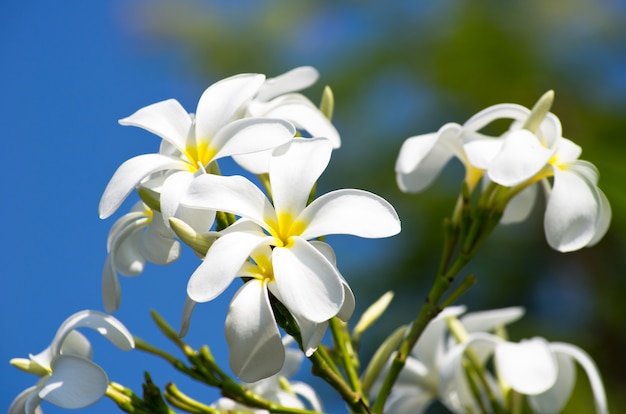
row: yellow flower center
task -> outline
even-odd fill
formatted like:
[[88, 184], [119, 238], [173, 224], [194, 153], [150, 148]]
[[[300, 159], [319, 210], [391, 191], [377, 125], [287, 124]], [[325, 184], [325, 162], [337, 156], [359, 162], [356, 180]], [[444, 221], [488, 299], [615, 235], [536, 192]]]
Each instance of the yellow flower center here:
[[200, 141], [202, 142], [192, 144], [187, 146], [185, 150], [185, 154], [189, 160], [190, 166], [190, 171], [195, 172], [201, 168], [205, 169], [208, 165], [213, 159], [217, 151], [209, 145], [209, 143], [205, 141]]
[[273, 230], [272, 235], [282, 243], [279, 247], [287, 247], [291, 242], [291, 237], [301, 235], [306, 227], [304, 222], [295, 220], [293, 216], [289, 213], [278, 213], [278, 224], [270, 223]]

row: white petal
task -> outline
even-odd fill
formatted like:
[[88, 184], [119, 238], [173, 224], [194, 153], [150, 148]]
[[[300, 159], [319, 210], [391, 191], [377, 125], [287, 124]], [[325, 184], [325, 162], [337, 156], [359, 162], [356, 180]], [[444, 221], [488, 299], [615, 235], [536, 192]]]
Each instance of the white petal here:
[[489, 139], [477, 139], [467, 143], [463, 146], [469, 163], [475, 167], [484, 170], [488, 169], [491, 162], [498, 154], [501, 151], [504, 141], [503, 139], [487, 138]]
[[175, 216], [181, 200], [194, 178], [194, 174], [188, 171], [179, 171], [168, 176], [164, 181], [162, 185], [159, 201], [160, 201], [161, 220], [164, 222], [165, 226], [169, 228], [169, 219]]
[[241, 267], [254, 249], [263, 244], [267, 244], [272, 240], [257, 228], [255, 229], [243, 229], [226, 234], [216, 240], [208, 251], [203, 261], [190, 277], [187, 288], [188, 295], [194, 302], [206, 302], [212, 300], [224, 291], [236, 277]]
[[37, 394], [37, 387], [33, 386], [26, 389], [19, 394], [12, 402], [8, 410], [8, 414], [43, 414], [43, 412], [39, 406], [39, 404], [41, 401]]
[[527, 108], [516, 104], [498, 104], [489, 107], [472, 116], [463, 126], [463, 128], [472, 131], [478, 131], [492, 122], [499, 119], [510, 119], [520, 121], [525, 121], [530, 112]]
[[[325, 333], [328, 326], [328, 322], [323, 322], [319, 323], [300, 318], [294, 316], [300, 329], [301, 337], [305, 356], [310, 357], [317, 349]], [[280, 295], [276, 295], [279, 300], [281, 299]]]
[[519, 343], [503, 342], [496, 347], [495, 356], [498, 372], [504, 381], [510, 385], [517, 392], [527, 395], [534, 395], [542, 393], [551, 388], [556, 382], [558, 371], [555, 357], [550, 349], [548, 342], [541, 338], [533, 338]]
[[130, 116], [118, 121], [122, 125], [140, 127], [153, 133], [159, 136], [177, 148], [181, 153], [185, 151], [187, 137], [193, 123], [192, 118], [182, 106], [179, 102], [173, 99], [169, 99], [145, 107], [139, 110]]
[[548, 113], [540, 125], [538, 133], [542, 141], [542, 144], [548, 148], [553, 148], [560, 139], [562, 139], [562, 127], [559, 119], [552, 113]]
[[529, 396], [529, 402], [534, 411], [540, 413], [561, 413], [571, 395], [576, 379], [576, 369], [572, 359], [569, 355], [565, 355], [555, 352], [555, 356], [558, 364], [558, 376], [555, 385], [545, 392], [540, 394]]
[[468, 313], [459, 319], [468, 332], [489, 332], [499, 327], [507, 325], [520, 319], [524, 314], [524, 308], [520, 307], [509, 307], [500, 309]]
[[414, 390], [403, 392], [395, 392], [394, 391], [385, 405], [385, 413], [390, 414], [423, 414], [431, 404], [435, 398], [431, 392], [422, 390], [416, 387]]
[[488, 169], [488, 175], [491, 180], [498, 184], [509, 187], [519, 184], [535, 175], [543, 168], [544, 168], [552, 156], [554, 151], [543, 146], [534, 134], [527, 130], [518, 130], [512, 132], [505, 137], [502, 149], [491, 162]]
[[145, 178], [154, 172], [166, 170], [186, 170], [189, 166], [179, 159], [159, 154], [143, 154], [130, 159], [124, 162], [116, 171], [106, 187], [99, 204], [99, 214], [102, 219], [106, 218], [113, 214], [134, 188]]
[[537, 191], [537, 185], [531, 185], [523, 190], [510, 200], [505, 209], [500, 222], [503, 224], [508, 224], [517, 223], [525, 220], [531, 213], [535, 203]]
[[598, 220], [596, 230], [592, 239], [589, 243], [587, 243], [586, 247], [592, 246], [598, 243], [605, 235], [609, 228], [612, 216], [612, 210], [608, 199], [604, 193], [599, 189], [597, 189], [597, 194], [599, 197], [600, 205], [599, 207], [600, 211]]
[[212, 147], [217, 150], [214, 159], [235, 155], [252, 153], [271, 149], [290, 142], [296, 132], [294, 126], [290, 123], [281, 119], [259, 118], [247, 118], [232, 122], [220, 129], [211, 142]]
[[348, 234], [368, 238], [376, 238], [387, 237], [397, 234], [400, 230], [400, 221], [393, 207], [384, 199], [374, 194], [362, 190], [350, 189], [342, 189], [325, 194], [309, 204], [296, 220], [307, 224], [305, 229], [301, 236], [306, 239], [312, 239], [323, 235], [338, 234]]
[[311, 137], [323, 137], [330, 140], [334, 149], [340, 148], [341, 142], [340, 135], [334, 126], [314, 104], [303, 96], [296, 94], [291, 94], [274, 99], [270, 104], [265, 105], [263, 116], [268, 117], [284, 119], [294, 124], [298, 130], [305, 131]]
[[273, 98], [285, 93], [298, 91], [306, 88], [314, 84], [319, 77], [319, 73], [314, 67], [308, 66], [301, 66], [293, 69], [278, 76], [266, 80], [256, 95], [256, 99], [262, 101], [268, 101]]
[[253, 153], [237, 155], [232, 156], [233, 160], [243, 168], [248, 171], [256, 175], [265, 174], [269, 172], [269, 165], [273, 150], [268, 150], [266, 151], [261, 151]]
[[334, 266], [318, 251], [302, 238], [292, 237], [289, 247], [276, 247], [273, 251], [273, 263], [276, 286], [284, 305], [296, 317], [320, 323], [326, 321], [338, 313], [344, 301], [344, 289], [340, 278]]
[[93, 310], [84, 310], [76, 313], [67, 318], [60, 326], [51, 345], [53, 356], [59, 354], [59, 350], [66, 336], [73, 330], [85, 327], [93, 329], [97, 331], [108, 339], [119, 348], [123, 350], [129, 350], [134, 348], [134, 341], [132, 335], [121, 322], [112, 316], [105, 313]]
[[179, 332], [179, 337], [182, 338], [186, 335], [189, 329], [190, 322], [191, 316], [195, 307], [197, 303], [187, 296], [184, 305], [182, 315], [182, 319], [181, 326]]
[[210, 142], [212, 138], [221, 127], [230, 122], [243, 105], [253, 97], [261, 86], [265, 79], [264, 75], [258, 74], [240, 74], [218, 81], [205, 90], [199, 100], [196, 112], [196, 135], [197, 143], [204, 142]]
[[282, 368], [285, 356], [285, 352], [269, 301], [267, 290], [264, 284], [257, 280], [250, 280], [239, 289], [231, 302], [225, 324], [225, 334], [229, 349], [229, 360], [232, 371], [244, 382], [254, 382], [275, 374]]
[[221, 176], [210, 174], [204, 174], [196, 178], [189, 187], [187, 193], [180, 202], [190, 207], [229, 212], [253, 221], [261, 226], [268, 227], [265, 221], [266, 217], [276, 223], [276, 215], [273, 207], [258, 187], [242, 176]]
[[49, 402], [66, 409], [74, 409], [83, 408], [96, 402], [105, 395], [108, 384], [108, 379], [106, 374], [99, 366], [88, 360], [81, 358], [70, 356], [61, 356], [53, 362], [53, 373], [42, 385], [38, 393], [39, 397]]
[[590, 383], [594, 397], [596, 408], [596, 412], [600, 414], [607, 414], [608, 410], [605, 390], [597, 367], [589, 355], [581, 349], [573, 345], [564, 343], [555, 343], [550, 344], [552, 351], [560, 355], [564, 355], [572, 358], [581, 365], [586, 373]]
[[569, 163], [574, 161], [578, 159], [582, 152], [582, 148], [578, 145], [571, 141], [565, 138], [560, 138], [557, 142], [557, 150], [556, 155], [559, 163]]
[[106, 259], [102, 275], [102, 280], [101, 284], [103, 301], [106, 312], [112, 313], [118, 310], [121, 302], [121, 288], [117, 274], [110, 256]]
[[64, 340], [61, 347], [60, 354], [65, 355], [69, 355], [83, 358], [88, 359], [92, 358], [93, 351], [90, 343], [88, 339], [82, 334], [79, 331], [71, 330]]
[[444, 334], [447, 329], [446, 318], [451, 317], [456, 317], [465, 312], [466, 308], [463, 306], [454, 306], [446, 308], [441, 312], [428, 324], [411, 352], [412, 355], [425, 364], [429, 370], [436, 370], [438, 363], [444, 352]]
[[323, 412], [321, 401], [317, 395], [312, 387], [307, 384], [302, 382], [297, 381], [295, 382], [291, 382], [290, 385], [291, 390], [295, 392], [299, 396], [304, 398], [315, 412]]
[[304, 208], [309, 197], [311, 189], [326, 167], [330, 159], [332, 148], [330, 141], [323, 139], [307, 139], [297, 138], [292, 140], [290, 144], [276, 149], [271, 160], [269, 173], [274, 207], [277, 214], [288, 213], [295, 218]]
[[140, 251], [145, 258], [152, 263], [162, 265], [170, 264], [179, 258], [181, 251], [181, 246], [179, 242], [174, 239], [174, 234], [170, 229], [166, 228], [160, 213], [154, 210], [152, 222], [141, 235]]
[[555, 168], [553, 187], [549, 197], [544, 218], [544, 227], [547, 240], [551, 247], [562, 252], [567, 252], [579, 249], [586, 246], [594, 237], [598, 223], [600, 197], [590, 183], [581, 176], [571, 171], [565, 171]]

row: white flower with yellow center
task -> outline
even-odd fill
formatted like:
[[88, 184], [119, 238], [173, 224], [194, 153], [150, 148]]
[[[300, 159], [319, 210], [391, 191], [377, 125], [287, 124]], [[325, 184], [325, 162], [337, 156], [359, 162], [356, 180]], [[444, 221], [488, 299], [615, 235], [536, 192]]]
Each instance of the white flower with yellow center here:
[[[264, 246], [271, 246], [271, 268], [265, 265], [264, 282], [299, 322], [305, 321], [320, 324], [339, 314], [346, 300], [345, 283], [333, 262], [310, 241], [328, 234], [347, 234], [373, 238], [392, 236], [400, 231], [400, 223], [394, 208], [382, 198], [366, 191], [350, 189], [337, 190], [323, 195], [307, 205], [311, 189], [329, 162], [332, 145], [327, 139], [313, 138], [309, 139], [294, 139], [290, 145], [276, 150], [270, 161], [269, 177], [273, 201], [273, 205], [260, 189], [243, 177], [233, 176], [201, 175], [193, 181], [181, 202], [188, 207], [230, 212], [245, 219], [234, 225], [210, 247], [204, 260], [188, 281], [188, 295], [194, 302], [206, 302], [218, 296], [235, 278], [248, 258]], [[260, 281], [253, 285], [257, 304], [262, 300], [261, 293], [266, 291]], [[249, 323], [253, 325], [260, 321], [251, 319]]]
[[134, 349], [134, 339], [128, 330], [114, 317], [97, 311], [87, 310], [73, 314], [62, 323], [49, 347], [37, 355], [30, 355], [30, 359], [16, 358], [11, 360], [11, 364], [27, 372], [35, 374], [41, 377], [36, 385], [25, 390], [16, 397], [9, 408], [8, 414], [27, 414], [42, 413], [39, 404], [44, 400], [66, 409], [74, 409], [86, 407], [98, 401], [105, 393], [108, 386], [108, 378], [103, 369], [91, 361], [92, 351], [91, 345], [87, 338], [75, 330], [81, 328], [90, 328], [97, 331], [122, 350]]
[[145, 129], [164, 139], [160, 153], [139, 155], [123, 163], [114, 174], [106, 188], [100, 202], [99, 211], [101, 219], [112, 215], [135, 187], [158, 172], [168, 174], [161, 190], [161, 211], [166, 219], [174, 215], [178, 207], [178, 196], [192, 179], [194, 174], [205, 172], [212, 161], [229, 156], [271, 149], [289, 141], [295, 133], [295, 128], [288, 121], [266, 118], [252, 118], [240, 119], [242, 108], [257, 92], [265, 80], [264, 74], [241, 74], [220, 81], [210, 86], [202, 95], [198, 103], [195, 117], [187, 112], [178, 101], [171, 99], [150, 105], [119, 121], [123, 125], [131, 125]]

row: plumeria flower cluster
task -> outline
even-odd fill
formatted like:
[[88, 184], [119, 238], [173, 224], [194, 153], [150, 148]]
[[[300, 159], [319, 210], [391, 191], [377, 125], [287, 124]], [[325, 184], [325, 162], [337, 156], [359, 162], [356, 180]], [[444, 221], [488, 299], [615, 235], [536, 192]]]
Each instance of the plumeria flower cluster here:
[[[119, 284], [116, 273], [134, 275], [142, 272], [145, 261], [168, 264], [180, 255], [174, 232], [204, 259], [189, 281], [181, 334], [187, 331], [195, 303], [209, 301], [220, 295], [237, 277], [244, 281], [231, 302], [226, 322], [226, 337], [230, 352], [230, 365], [237, 376], [247, 382], [254, 382], [276, 374], [284, 366], [285, 352], [275, 314], [276, 303], [285, 307], [297, 324], [302, 348], [309, 357], [315, 351], [331, 317], [348, 320], [355, 306], [352, 291], [337, 268], [333, 249], [320, 239], [327, 235], [346, 234], [372, 238], [393, 236], [400, 231], [399, 219], [393, 207], [382, 198], [362, 190], [337, 190], [310, 201], [316, 183], [330, 161], [332, 150], [340, 146], [339, 135], [329, 119], [332, 109], [320, 109], [297, 91], [310, 85], [318, 78], [314, 68], [301, 67], [270, 80], [259, 74], [236, 75], [213, 84], [201, 96], [195, 115], [188, 114], [177, 101], [169, 100], [151, 105], [120, 121], [124, 125], [138, 126], [161, 136], [160, 153], [140, 155], [123, 163], [114, 174], [101, 199], [100, 216], [109, 217], [135, 188], [146, 203], [114, 224], [108, 243], [109, 254], [103, 276], [105, 306], [112, 311], [119, 307]], [[216, 161], [229, 155], [249, 173], [260, 175], [265, 191], [242, 175], [222, 176]], [[181, 226], [206, 242], [200, 249], [181, 234]], [[213, 231], [218, 213], [230, 215], [232, 221]]]
[[[465, 183], [470, 192], [476, 188], [481, 178], [485, 180], [484, 201], [492, 208], [504, 212], [501, 223], [512, 223], [524, 220], [530, 212], [535, 201], [537, 184], [544, 189], [547, 201], [544, 222], [546, 239], [551, 247], [562, 252], [571, 251], [596, 244], [606, 233], [611, 219], [611, 210], [607, 198], [598, 187], [599, 172], [591, 163], [578, 159], [582, 151], [579, 146], [562, 136], [561, 123], [555, 115], [549, 112], [554, 94], [550, 91], [541, 98], [532, 110], [516, 104], [498, 104], [479, 112], [462, 125], [451, 123], [445, 125], [435, 133], [411, 137], [404, 142], [396, 163], [397, 184], [404, 192], [420, 192], [432, 182], [451, 158], [456, 157], [462, 162], [466, 169]], [[496, 137], [486, 135], [480, 131], [494, 122], [503, 119], [512, 121], [508, 130]]]
[[[466, 310], [462, 305], [444, 309], [428, 326], [413, 349], [405, 367], [385, 407], [386, 413], [423, 413], [437, 399], [453, 413], [491, 412], [493, 404], [508, 412], [514, 411], [513, 404], [521, 404], [521, 400], [513, 398], [512, 394], [525, 395], [532, 410], [537, 413], [561, 413], [571, 396], [576, 378], [576, 361], [586, 371], [594, 396], [596, 412], [601, 414], [608, 413], [604, 388], [598, 371], [592, 359], [582, 349], [570, 344], [553, 342], [537, 337], [516, 342], [507, 341], [504, 326], [522, 317], [524, 310], [517, 307], [470, 313], [461, 316]], [[492, 372], [488, 368], [492, 360], [495, 368]]]
[[210, 210], [187, 215], [178, 200], [195, 176], [212, 172], [219, 173], [216, 160], [231, 156], [243, 167], [254, 174], [262, 174], [268, 171], [268, 163], [273, 149], [290, 141], [297, 132], [310, 136], [324, 136], [332, 142], [333, 148], [340, 147], [340, 137], [334, 126], [311, 101], [297, 92], [315, 83], [319, 75], [313, 67], [300, 67], [275, 78], [267, 79], [262, 74], [242, 74], [224, 79], [208, 87], [200, 98], [195, 114], [189, 114], [177, 100], [170, 99], [150, 105], [119, 121], [123, 125], [138, 126], [162, 138], [159, 153], [139, 155], [123, 163], [113, 175], [102, 196], [99, 207], [100, 218], [110, 217], [134, 189], [151, 195], [147, 199], [157, 200], [155, 205], [136, 205], [131, 212], [118, 220], [111, 230], [107, 244], [108, 256], [103, 273], [103, 294], [106, 309], [110, 312], [116, 311], [120, 303], [120, 289], [117, 273], [131, 277], [142, 273], [146, 261], [158, 264], [169, 264], [179, 257], [180, 247], [169, 227], [169, 218], [176, 216], [199, 232], [209, 230], [216, 213]]
[[29, 359], [13, 358], [10, 363], [18, 368], [41, 377], [35, 386], [26, 389], [16, 397], [9, 409], [9, 414], [30, 414], [41, 412], [39, 405], [43, 400], [67, 409], [83, 408], [96, 402], [105, 395], [108, 385], [108, 378], [104, 370], [92, 361], [92, 347], [87, 338], [76, 329], [89, 328], [97, 331], [122, 350], [134, 349], [134, 339], [122, 323], [110, 315], [91, 310], [74, 313], [61, 324], [50, 346], [36, 355], [30, 355]]

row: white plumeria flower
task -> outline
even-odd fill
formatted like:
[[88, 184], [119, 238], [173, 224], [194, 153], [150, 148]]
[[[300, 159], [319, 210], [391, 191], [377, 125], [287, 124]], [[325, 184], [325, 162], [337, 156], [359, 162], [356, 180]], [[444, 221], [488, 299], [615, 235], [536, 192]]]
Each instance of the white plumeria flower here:
[[491, 142], [491, 138], [479, 132], [483, 128], [499, 118], [525, 119], [530, 111], [522, 106], [511, 104], [503, 104], [489, 107], [478, 113], [465, 122], [462, 126], [456, 123], [448, 123], [441, 127], [438, 132], [414, 136], [405, 140], [401, 148], [395, 165], [396, 177], [399, 188], [403, 191], [412, 193], [422, 191], [429, 186], [453, 157], [458, 158], [464, 165], [466, 172], [465, 180], [471, 191], [482, 177], [485, 168], [476, 165], [471, 160], [466, 152], [465, 144], [477, 141]]
[[289, 141], [295, 133], [295, 127], [287, 121], [267, 118], [252, 118], [240, 119], [243, 106], [256, 94], [266, 78], [260, 74], [241, 74], [218, 81], [205, 90], [198, 103], [195, 117], [187, 112], [178, 101], [171, 99], [150, 105], [119, 121], [123, 125], [131, 125], [145, 129], [161, 137], [164, 143], [160, 153], [140, 155], [124, 162], [113, 175], [102, 196], [99, 207], [100, 218], [105, 218], [113, 214], [132, 190], [157, 172], [167, 173], [161, 192], [161, 212], [167, 225], [167, 219], [175, 215], [178, 208], [178, 197], [196, 173], [205, 173], [212, 161], [228, 156], [271, 149]]
[[[291, 70], [279, 76], [266, 80], [252, 100], [247, 104], [245, 116], [260, 117], [266, 117], [284, 119], [294, 124], [296, 128], [311, 137], [324, 137], [330, 140], [334, 149], [340, 148], [341, 142], [340, 135], [332, 123], [324, 115], [316, 105], [303, 95], [297, 92], [314, 84], [319, 79], [319, 73], [315, 68], [308, 66], [303, 66]], [[272, 150], [233, 156], [234, 160], [245, 169], [255, 174], [267, 173]]]
[[[458, 413], [464, 413], [466, 407], [476, 405], [464, 372], [454, 372], [455, 375], [444, 375], [450, 365], [448, 353], [457, 343], [448, 334], [447, 322], [448, 318], [457, 318], [467, 310], [463, 305], [445, 308], [436, 318], [431, 321], [422, 334], [412, 351], [403, 369], [385, 406], [385, 412], [392, 414], [414, 413], [418, 414], [425, 411], [437, 398], [453, 412]], [[460, 318], [464, 328], [469, 332], [488, 332], [517, 320], [523, 315], [523, 309], [514, 307], [494, 311], [472, 312]], [[375, 390], [381, 385], [377, 383]]]
[[104, 370], [91, 361], [92, 351], [89, 341], [75, 329], [87, 327], [96, 330], [122, 350], [134, 349], [134, 340], [129, 331], [114, 317], [97, 311], [85, 310], [74, 314], [64, 321], [58, 330], [50, 346], [37, 355], [30, 355], [29, 359], [16, 358], [11, 360], [12, 365], [42, 377], [36, 385], [25, 390], [15, 399], [9, 409], [9, 414], [23, 414], [42, 413], [39, 404], [44, 400], [66, 409], [82, 408], [97, 402], [105, 393], [108, 386], [108, 379]]
[[[547, 241], [552, 248], [562, 252], [571, 251], [596, 244], [604, 235], [608, 229], [611, 218], [611, 209], [607, 198], [597, 185], [598, 179], [598, 170], [592, 164], [578, 159], [582, 151], [580, 147], [569, 140], [561, 136], [561, 124], [557, 117], [549, 112], [540, 124], [536, 133], [521, 128], [526, 118], [517, 118], [507, 133], [500, 139], [477, 140], [465, 145], [465, 150], [471, 163], [478, 168], [486, 170], [489, 180], [505, 187], [517, 187], [515, 191], [523, 191], [507, 204], [502, 223], [511, 223], [524, 220], [530, 212], [536, 197], [535, 182], [541, 182], [546, 191], [548, 202], [544, 218], [544, 227]], [[552, 187], [548, 181], [549, 176], [554, 178]]]
[[[330, 248], [310, 240], [327, 234], [349, 234], [365, 237], [386, 237], [399, 233], [400, 223], [394, 208], [382, 198], [362, 190], [338, 190], [327, 194], [306, 205], [312, 187], [328, 164], [333, 145], [327, 139], [317, 138], [305, 139], [299, 138], [276, 151], [271, 159], [269, 176], [274, 204], [270, 202], [259, 188], [243, 177], [208, 175], [199, 176], [192, 184], [181, 203], [190, 207], [230, 212], [245, 219], [226, 229], [223, 235], [212, 245], [203, 261], [190, 278], [186, 293], [193, 302], [205, 302], [216, 298], [237, 277], [248, 257], [262, 253], [269, 263], [268, 252], [271, 245], [271, 267], [267, 264], [259, 277], [246, 283], [233, 300], [229, 314], [229, 320], [242, 322], [227, 323], [227, 334], [253, 330], [248, 324], [253, 324], [276, 328], [268, 301], [267, 289], [284, 304], [301, 326], [306, 349], [311, 352], [319, 340], [321, 326], [332, 317], [350, 313], [353, 305], [346, 308], [346, 301], [353, 302], [351, 293], [336, 267]], [[228, 342], [237, 348], [250, 350], [262, 343], [257, 336], [245, 336]], [[258, 310], [265, 309], [263, 323], [250, 319], [246, 306], [251, 307], [253, 302]], [[272, 349], [277, 348], [277, 332], [266, 330], [266, 338], [273, 341]], [[245, 359], [235, 364], [235, 372], [246, 372], [247, 363]]]
[[465, 352], [469, 349], [480, 354], [483, 361], [493, 354], [498, 377], [505, 386], [521, 394], [528, 396], [529, 403], [535, 412], [543, 414], [554, 414], [562, 412], [572, 392], [575, 383], [576, 373], [574, 362], [578, 362], [586, 372], [592, 388], [597, 414], [607, 414], [608, 410], [604, 388], [596, 366], [588, 354], [574, 345], [563, 343], [551, 343], [542, 338], [537, 337], [517, 343], [507, 341], [497, 336], [484, 333], [471, 333], [466, 341], [458, 345], [448, 353], [443, 376], [464, 376], [462, 362]]
[[[322, 404], [314, 389], [307, 384], [299, 381], [290, 382], [286, 380], [297, 373], [304, 355], [300, 351], [288, 346], [293, 342], [293, 338], [287, 336], [282, 339], [281, 347], [284, 346], [285, 360], [283, 367], [275, 374], [267, 378], [251, 383], [243, 383], [252, 392], [266, 400], [275, 402], [285, 407], [302, 409], [306, 409], [302, 399], [306, 401], [312, 410], [316, 412], [322, 412]], [[221, 398], [211, 406], [221, 410], [253, 412], [253, 413], [262, 414], [268, 413], [268, 411], [263, 409], [252, 409], [227, 398]]]

